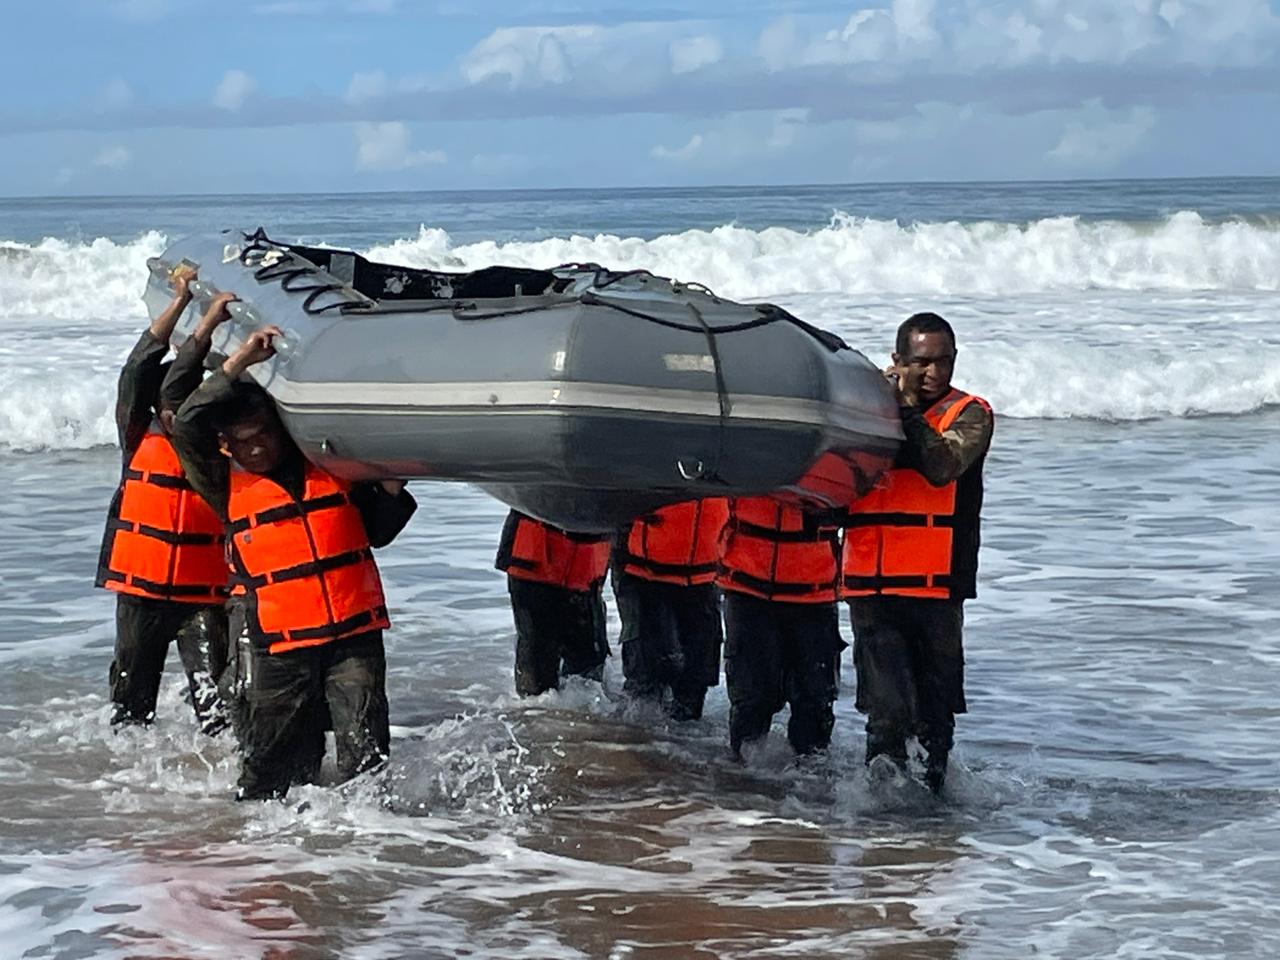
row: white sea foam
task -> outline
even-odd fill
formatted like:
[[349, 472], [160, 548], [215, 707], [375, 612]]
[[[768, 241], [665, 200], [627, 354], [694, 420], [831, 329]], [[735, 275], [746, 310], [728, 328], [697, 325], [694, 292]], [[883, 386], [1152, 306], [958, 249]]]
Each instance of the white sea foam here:
[[705, 284], [729, 298], [758, 298], [798, 292], [887, 293], [985, 296], [1086, 290], [1280, 290], [1280, 227], [1242, 222], [1210, 223], [1194, 212], [1181, 212], [1158, 224], [1083, 221], [1072, 217], [1049, 218], [1026, 224], [937, 222], [904, 226], [892, 221], [857, 218], [837, 211], [827, 227], [806, 233], [778, 226], [756, 231], [731, 225], [646, 239], [601, 235], [454, 246], [446, 231], [422, 226], [417, 236], [370, 249], [369, 257], [408, 265], [455, 269], [507, 264], [541, 267], [566, 262], [590, 261], [621, 269], [643, 269]]
[[[540, 267], [580, 260], [696, 280], [731, 298], [777, 300], [803, 318], [837, 331], [879, 363], [888, 354], [891, 332], [902, 317], [918, 309], [937, 309], [955, 322], [963, 347], [959, 382], [989, 397], [1004, 416], [1031, 418], [1072, 417], [1121, 420], [1248, 413], [1280, 402], [1280, 337], [1272, 329], [1280, 288], [1280, 225], [1239, 221], [1213, 223], [1185, 211], [1154, 225], [1052, 218], [1027, 224], [896, 223], [836, 215], [827, 227], [806, 233], [779, 227], [755, 230], [729, 225], [647, 239], [601, 235], [455, 245], [445, 230], [424, 226], [417, 235], [364, 251], [371, 259], [449, 270], [470, 270], [498, 263]], [[85, 244], [50, 238], [34, 245], [0, 241], [0, 447], [19, 450], [81, 449], [114, 443], [112, 410], [117, 367], [146, 320], [140, 298], [147, 258], [163, 251], [168, 239], [154, 231], [124, 244], [101, 238]]]

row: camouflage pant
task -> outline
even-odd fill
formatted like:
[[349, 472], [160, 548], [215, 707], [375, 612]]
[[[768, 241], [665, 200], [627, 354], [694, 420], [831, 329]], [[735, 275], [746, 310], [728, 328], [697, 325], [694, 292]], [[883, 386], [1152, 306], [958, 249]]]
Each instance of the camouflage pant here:
[[188, 694], [201, 730], [214, 735], [227, 725], [226, 713], [217, 689], [216, 679], [222, 672], [227, 660], [227, 620], [224, 606], [182, 603], [120, 594], [117, 598], [116, 622], [117, 628], [114, 656], [109, 672], [111, 699], [115, 706], [111, 720], [112, 724], [146, 724], [153, 721], [162, 674], [170, 643], [175, 641], [188, 681]]

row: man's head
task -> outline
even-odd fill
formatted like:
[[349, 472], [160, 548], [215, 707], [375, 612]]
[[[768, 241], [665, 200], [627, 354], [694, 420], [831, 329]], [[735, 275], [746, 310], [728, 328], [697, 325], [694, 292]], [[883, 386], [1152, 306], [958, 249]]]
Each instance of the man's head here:
[[230, 401], [220, 422], [220, 431], [227, 450], [235, 461], [245, 470], [254, 473], [268, 473], [275, 469], [284, 457], [289, 442], [273, 403], [265, 392], [255, 385], [239, 383], [234, 398]]
[[926, 312], [913, 315], [901, 324], [897, 332], [896, 349], [893, 358], [895, 365], [909, 367], [919, 378], [919, 399], [926, 404], [937, 401], [949, 392], [957, 352], [954, 332], [947, 321], [935, 313]]

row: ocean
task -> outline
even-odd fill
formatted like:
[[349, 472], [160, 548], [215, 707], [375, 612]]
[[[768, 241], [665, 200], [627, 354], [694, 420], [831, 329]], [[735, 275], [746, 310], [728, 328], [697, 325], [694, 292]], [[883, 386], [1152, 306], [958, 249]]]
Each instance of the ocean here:
[[[347, 195], [0, 200], [0, 940], [4, 957], [501, 958], [1273, 958], [1280, 954], [1280, 572], [1280, 234], [1280, 179]], [[419, 514], [380, 558], [394, 623], [387, 639], [393, 738], [389, 769], [341, 788], [297, 787], [283, 805], [230, 802], [238, 764], [229, 743], [196, 734], [173, 653], [154, 727], [110, 732], [105, 685], [114, 632], [113, 597], [92, 587], [104, 512], [120, 472], [111, 414], [118, 368], [144, 325], [145, 261], [183, 233], [262, 224], [276, 238], [353, 247], [375, 259], [451, 270], [588, 260], [698, 281], [729, 298], [774, 301], [884, 363], [898, 322], [919, 309], [940, 311], [958, 331], [957, 385], [989, 398], [999, 418], [988, 470], [979, 596], [966, 606], [968, 695], [946, 798], [867, 779], [847, 653], [830, 756], [797, 764], [777, 723], [768, 743], [742, 767], [728, 758], [725, 688], [711, 690], [705, 719], [682, 726], [624, 698], [616, 649], [602, 685], [579, 681], [531, 701], [514, 696], [513, 631], [503, 576], [491, 568], [505, 507], [470, 487], [415, 482]]]

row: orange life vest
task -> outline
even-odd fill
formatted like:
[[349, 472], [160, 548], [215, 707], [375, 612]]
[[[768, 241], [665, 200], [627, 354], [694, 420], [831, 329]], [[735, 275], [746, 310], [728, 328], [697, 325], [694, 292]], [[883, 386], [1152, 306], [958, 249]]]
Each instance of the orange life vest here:
[[813, 514], [768, 496], [731, 499], [726, 539], [717, 582], [724, 589], [775, 601], [799, 603], [827, 603], [836, 600], [839, 575], [839, 527], [821, 524]]
[[269, 477], [232, 468], [228, 512], [235, 576], [247, 588], [250, 634], [272, 654], [319, 645], [390, 625], [381, 581], [360, 513], [350, 500], [350, 485], [307, 462], [302, 499], [296, 499]]
[[608, 570], [610, 551], [610, 539], [596, 534], [580, 534], [561, 530], [512, 510], [508, 516], [503, 532], [495, 566], [514, 578], [561, 587], [571, 591], [584, 592], [592, 590], [602, 582]]
[[630, 528], [625, 544], [620, 545], [618, 560], [624, 572], [642, 579], [684, 586], [708, 584], [716, 579], [722, 537], [729, 514], [728, 500], [724, 498], [709, 498], [669, 505], [634, 521]]
[[[956, 481], [936, 487], [915, 469], [900, 467], [888, 471], [874, 489], [851, 506], [846, 525], [842, 569], [842, 595], [848, 597], [888, 595], [938, 599], [961, 599], [975, 596], [980, 511], [982, 500], [982, 464], [980, 460]], [[969, 404], [978, 403], [990, 413], [992, 408], [981, 398], [954, 389], [924, 412], [927, 423], [940, 434], [946, 431]]]
[[194, 604], [217, 604], [226, 597], [228, 576], [222, 522], [205, 501], [191, 489], [170, 441], [155, 427], [146, 434], [130, 459], [109, 511], [96, 584], [129, 595]]

